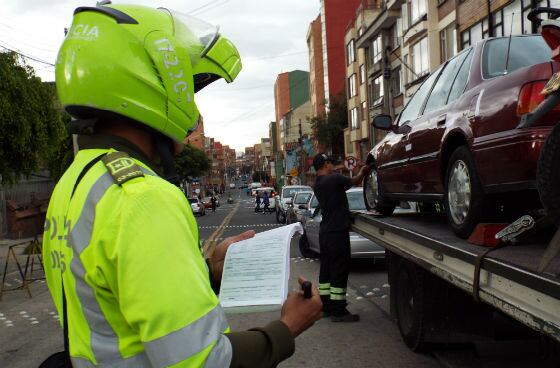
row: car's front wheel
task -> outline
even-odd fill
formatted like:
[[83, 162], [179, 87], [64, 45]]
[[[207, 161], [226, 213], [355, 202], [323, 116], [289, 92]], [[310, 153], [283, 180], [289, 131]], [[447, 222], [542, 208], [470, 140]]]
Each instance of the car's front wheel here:
[[374, 167], [370, 172], [364, 179], [363, 193], [366, 206], [368, 210], [373, 210], [385, 216], [389, 216], [395, 211], [396, 203], [390, 201], [385, 198], [382, 194], [382, 188], [379, 182], [376, 169]]
[[277, 209], [276, 212], [276, 219], [278, 223], [285, 223], [286, 219], [286, 217], [280, 209]]
[[462, 238], [468, 238], [476, 226], [483, 219], [484, 197], [482, 187], [475, 169], [474, 161], [467, 147], [462, 145], [454, 151], [449, 161], [446, 174], [446, 181], [445, 206], [448, 220], [456, 235]]

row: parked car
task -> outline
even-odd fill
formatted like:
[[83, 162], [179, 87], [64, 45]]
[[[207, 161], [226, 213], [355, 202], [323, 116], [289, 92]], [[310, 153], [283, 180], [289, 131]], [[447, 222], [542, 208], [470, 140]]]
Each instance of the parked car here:
[[298, 192], [304, 190], [308, 191], [312, 191], [312, 187], [301, 185], [288, 185], [281, 188], [280, 194], [280, 199], [276, 201], [276, 218], [277, 222], [282, 223], [286, 223], [286, 213], [288, 205], [292, 203], [293, 196]]
[[229, 186], [230, 189], [235, 189], [236, 185], [235, 187], [235, 183], [230, 183]]
[[[205, 208], [212, 208], [212, 206], [211, 197], [205, 197], [202, 199], [202, 203], [203, 203]], [[219, 196], [216, 196], [216, 207], [220, 207], [220, 203]]]
[[[386, 215], [392, 214], [396, 204], [402, 200], [424, 202], [443, 201], [448, 220], [455, 233], [462, 238], [467, 238], [478, 223], [486, 220], [488, 214], [497, 213], [498, 207], [521, 202], [510, 198], [526, 198], [535, 193], [536, 165], [544, 141], [560, 117], [560, 109], [556, 109], [542, 118], [534, 127], [518, 129], [521, 117], [536, 107], [544, 99], [540, 92], [552, 73], [560, 70], [560, 63], [550, 61], [550, 49], [539, 34], [486, 39], [466, 49], [443, 64], [425, 80], [394, 122], [386, 115], [375, 116], [373, 123], [376, 128], [389, 131], [386, 137], [374, 147], [368, 155], [367, 162], [374, 167], [364, 184], [364, 195], [367, 207]], [[500, 193], [501, 202], [496, 201], [495, 193]], [[538, 199], [532, 205], [539, 206]]]
[[[303, 221], [304, 233], [299, 240], [299, 248], [301, 253], [304, 257], [311, 258], [315, 257], [320, 254], [319, 237], [319, 231], [322, 218], [321, 212], [317, 210], [313, 212], [307, 211], [304, 213], [305, 221]], [[371, 258], [375, 261], [380, 260], [385, 258], [385, 252], [384, 248], [354, 232], [350, 231], [351, 258]], [[346, 191], [350, 211], [366, 211], [362, 188], [352, 188]]]
[[193, 198], [188, 198], [189, 203], [190, 203], [193, 214], [197, 214], [200, 216], [204, 216], [205, 214], [205, 206], [200, 199], [199, 199], [195, 197]]
[[305, 190], [296, 193], [293, 198], [292, 203], [288, 207], [286, 214], [286, 223], [289, 224], [301, 221], [302, 213], [308, 209], [306, 208], [301, 208], [298, 206], [305, 206], [313, 194], [313, 192]]

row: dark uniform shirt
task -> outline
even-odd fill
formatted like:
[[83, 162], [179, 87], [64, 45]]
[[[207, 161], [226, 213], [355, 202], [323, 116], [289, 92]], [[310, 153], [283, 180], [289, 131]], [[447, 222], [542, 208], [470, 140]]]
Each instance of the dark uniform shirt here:
[[341, 174], [330, 174], [326, 175], [318, 176], [315, 183], [314, 191], [319, 203], [321, 209], [322, 217], [320, 228], [320, 233], [339, 231], [346, 231], [349, 229], [351, 222], [346, 192], [352, 185], [351, 179]]

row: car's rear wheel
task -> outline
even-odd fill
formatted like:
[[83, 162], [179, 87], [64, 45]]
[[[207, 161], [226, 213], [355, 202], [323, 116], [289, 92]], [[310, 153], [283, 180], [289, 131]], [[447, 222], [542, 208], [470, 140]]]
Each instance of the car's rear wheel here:
[[308, 258], [315, 258], [317, 257], [317, 253], [310, 249], [310, 247], [308, 239], [305, 233], [300, 237], [299, 242], [299, 250], [303, 257]]
[[445, 206], [448, 220], [456, 235], [462, 238], [468, 238], [478, 223], [482, 220], [484, 204], [484, 194], [475, 167], [474, 161], [467, 147], [462, 145], [454, 151], [449, 161], [446, 174], [446, 181]]
[[537, 174], [537, 186], [541, 201], [548, 213], [553, 216], [555, 223], [560, 227], [560, 170], [557, 169], [560, 162], [560, 123], [555, 126], [542, 149], [538, 163]]
[[383, 193], [382, 186], [380, 185], [376, 170], [372, 169], [368, 175], [364, 179], [363, 193], [366, 206], [368, 210], [373, 210], [385, 216], [389, 216], [395, 211], [396, 203], [388, 200], [384, 198]]

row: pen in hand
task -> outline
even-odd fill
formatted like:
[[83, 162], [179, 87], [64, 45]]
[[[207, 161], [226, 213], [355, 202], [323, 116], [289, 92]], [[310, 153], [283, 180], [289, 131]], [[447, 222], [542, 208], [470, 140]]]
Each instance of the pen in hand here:
[[307, 299], [311, 298], [312, 296], [312, 284], [310, 281], [306, 281], [302, 283], [301, 287], [304, 294], [304, 298]]

